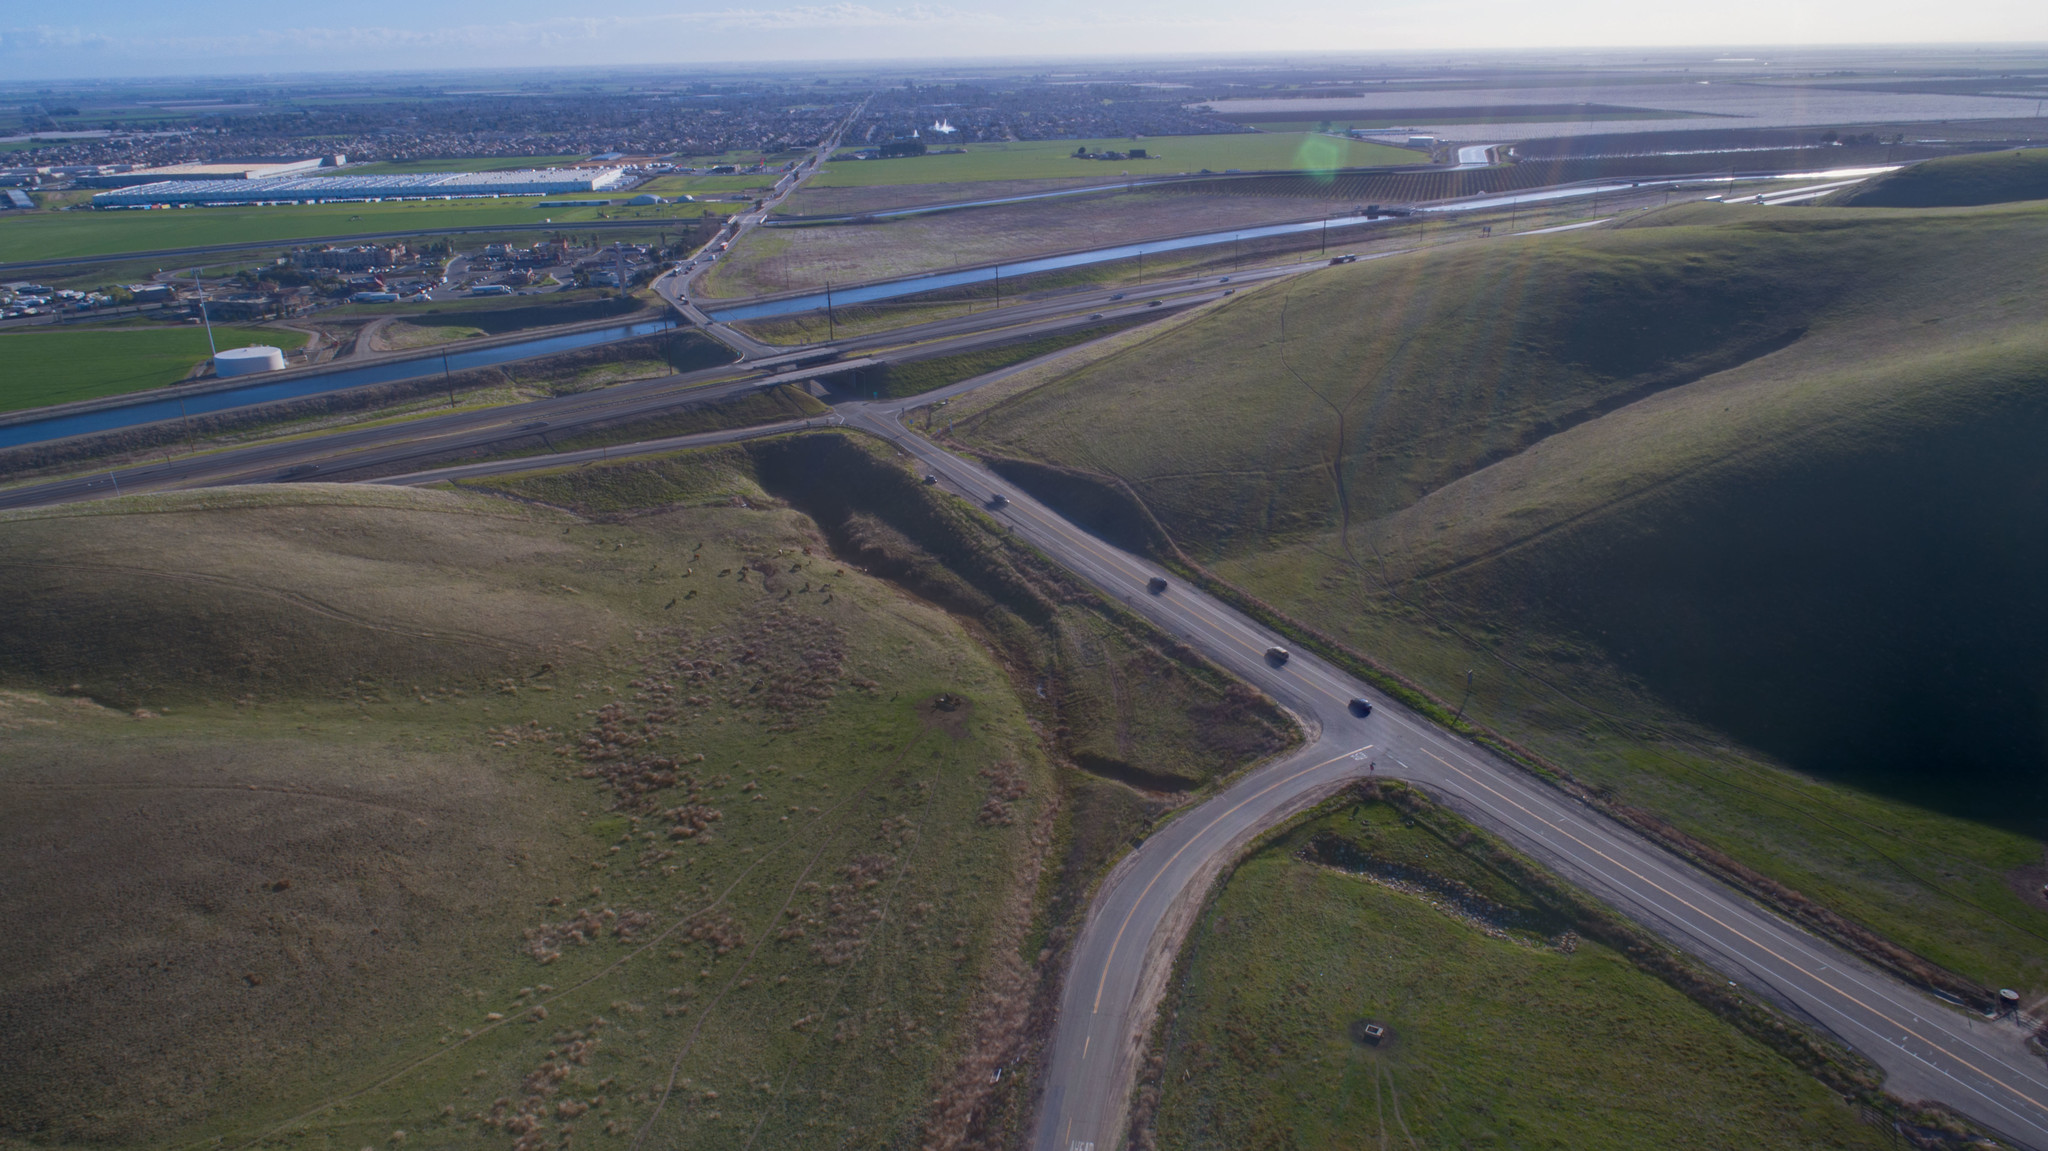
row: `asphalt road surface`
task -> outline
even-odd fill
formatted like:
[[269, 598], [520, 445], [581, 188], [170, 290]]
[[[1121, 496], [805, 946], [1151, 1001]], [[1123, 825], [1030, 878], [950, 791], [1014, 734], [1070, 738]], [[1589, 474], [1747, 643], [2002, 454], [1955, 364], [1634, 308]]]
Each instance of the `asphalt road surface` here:
[[744, 360], [771, 356], [786, 350], [757, 340], [740, 331], [716, 322], [689, 299], [694, 281], [715, 266], [715, 260], [707, 257], [731, 249], [749, 232], [763, 224], [771, 212], [795, 194], [819, 170], [839, 146], [846, 129], [858, 119], [871, 97], [863, 101], [798, 167], [789, 183], [763, 202], [758, 209], [732, 217], [724, 228], [683, 264], [658, 277], [651, 286], [685, 318], [739, 353]]

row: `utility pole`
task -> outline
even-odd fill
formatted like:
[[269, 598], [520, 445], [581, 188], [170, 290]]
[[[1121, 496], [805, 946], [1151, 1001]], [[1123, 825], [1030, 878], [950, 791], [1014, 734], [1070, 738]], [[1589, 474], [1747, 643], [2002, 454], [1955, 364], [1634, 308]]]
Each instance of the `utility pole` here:
[[449, 362], [447, 350], [444, 348], [441, 355], [444, 365], [444, 383], [448, 389], [452, 408], [458, 407], [452, 383], [452, 373]]
[[828, 309], [828, 341], [836, 339], [836, 323], [834, 317], [832, 298], [832, 289], [829, 279], [826, 284], [826, 290]]
[[1327, 230], [1329, 219], [1327, 212], [1325, 218], [1322, 224], [1321, 233], [1321, 248], [1322, 254], [1327, 254]]
[[1469, 668], [1466, 673], [1466, 686], [1464, 696], [1453, 720], [1453, 728], [1462, 720], [1462, 715], [1468, 703], [1472, 692], [1473, 670]]
[[203, 289], [203, 284], [200, 279], [200, 269], [195, 267], [193, 273], [201, 317], [206, 330], [211, 356], [216, 357], [218, 353], [211, 327]]

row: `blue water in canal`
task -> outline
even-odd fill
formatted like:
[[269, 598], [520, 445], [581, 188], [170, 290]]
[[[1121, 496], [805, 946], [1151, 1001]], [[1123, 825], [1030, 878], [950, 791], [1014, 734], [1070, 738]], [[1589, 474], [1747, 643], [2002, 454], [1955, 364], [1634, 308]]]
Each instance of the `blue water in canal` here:
[[[177, 398], [140, 399], [134, 403], [87, 412], [49, 417], [0, 427], [0, 448], [134, 426], [239, 407], [436, 374], [443, 369], [442, 354], [373, 363], [271, 382], [259, 376], [247, 384], [200, 395]], [[671, 320], [659, 320], [578, 332], [478, 349], [449, 350], [444, 358], [449, 372], [477, 368], [662, 332], [675, 326]]]

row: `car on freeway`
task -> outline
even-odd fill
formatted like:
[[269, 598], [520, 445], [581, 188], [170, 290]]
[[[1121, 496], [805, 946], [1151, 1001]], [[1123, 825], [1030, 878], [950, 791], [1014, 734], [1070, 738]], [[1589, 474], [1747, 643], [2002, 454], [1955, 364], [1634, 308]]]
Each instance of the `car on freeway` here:
[[1277, 646], [1270, 646], [1265, 653], [1265, 657], [1268, 663], [1276, 667], [1283, 665], [1289, 660], [1291, 653], [1283, 647]]
[[1125, 298], [1125, 293], [1115, 293], [1109, 298], [1112, 300], [1121, 300]]
[[1371, 715], [1374, 706], [1370, 701], [1360, 697], [1353, 697], [1348, 704], [1348, 708], [1352, 715], [1359, 718], [1364, 718]]
[[927, 485], [936, 485], [938, 482], [938, 478], [935, 474], [927, 473], [923, 478], [923, 482]]
[[1164, 578], [1155, 576], [1148, 580], [1147, 587], [1148, 592], [1154, 595], [1162, 594], [1168, 588], [1168, 583]]
[[993, 508], [1000, 508], [1006, 506], [1010, 502], [1006, 496], [1001, 493], [995, 493], [991, 495], [988, 505]]
[[1234, 295], [1235, 290], [1233, 287], [1232, 289], [1227, 289], [1223, 294], [1225, 297], [1229, 296]]
[[1089, 314], [1088, 319], [1093, 320], [1098, 320], [1104, 318], [1104, 313], [1098, 312]]

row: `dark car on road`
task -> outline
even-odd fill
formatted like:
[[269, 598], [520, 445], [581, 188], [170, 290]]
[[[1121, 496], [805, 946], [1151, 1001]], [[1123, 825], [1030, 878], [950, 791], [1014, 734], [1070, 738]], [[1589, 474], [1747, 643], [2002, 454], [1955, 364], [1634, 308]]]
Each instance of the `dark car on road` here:
[[1354, 697], [1349, 702], [1348, 706], [1350, 713], [1359, 718], [1364, 718], [1371, 715], [1374, 706], [1369, 700]]
[[1147, 588], [1148, 592], [1154, 595], [1158, 595], [1162, 593], [1167, 589], [1168, 585], [1167, 581], [1163, 578], [1154, 576], [1147, 582]]
[[1266, 661], [1273, 666], [1278, 667], [1288, 662], [1291, 653], [1283, 647], [1273, 646], [1267, 649], [1265, 653]]

